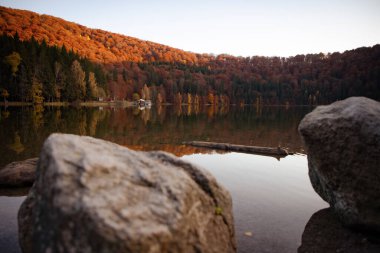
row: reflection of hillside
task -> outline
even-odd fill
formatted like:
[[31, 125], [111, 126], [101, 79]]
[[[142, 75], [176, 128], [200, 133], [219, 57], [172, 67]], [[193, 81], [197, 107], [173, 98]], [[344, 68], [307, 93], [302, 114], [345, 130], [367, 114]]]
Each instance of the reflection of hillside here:
[[[169, 106], [162, 106], [150, 110], [146, 109], [141, 111], [130, 108], [107, 108], [100, 110], [96, 108], [46, 107], [38, 113], [39, 122], [44, 122], [36, 127], [36, 113], [32, 107], [18, 108], [9, 108], [9, 116], [0, 119], [0, 166], [15, 161], [37, 156], [44, 141], [52, 132], [59, 132], [93, 136], [104, 139], [138, 150], [163, 150], [179, 156], [187, 154], [209, 152], [201, 149], [181, 145], [185, 141], [191, 141], [195, 140], [204, 141], [222, 142], [238, 144], [276, 147], [280, 145], [297, 152], [303, 152], [302, 143], [297, 131], [297, 127], [299, 122], [308, 110], [307, 108], [299, 108], [267, 107], [261, 108], [249, 107], [239, 108], [235, 107], [223, 108], [208, 106], [197, 108]], [[8, 148], [15, 143], [16, 133], [25, 150], [18, 153]]]
[[[145, 118], [145, 114], [133, 114], [127, 110], [115, 111], [109, 114], [108, 126], [103, 126], [112, 130], [106, 132], [103, 138], [129, 146], [148, 146], [162, 144], [168, 144], [175, 145], [178, 149], [183, 141], [190, 141], [197, 140], [261, 146], [277, 147], [278, 145], [289, 148], [290, 150], [298, 152], [303, 152], [303, 148], [302, 143], [297, 131], [297, 127], [299, 122], [307, 111], [305, 108], [291, 108], [287, 110], [279, 107], [257, 109], [255, 108], [242, 108], [244, 109], [231, 108], [229, 113], [223, 111], [219, 111], [211, 107], [206, 107], [197, 115], [189, 115], [173, 110], [176, 107], [165, 107], [165, 117], [163, 118], [158, 115], [155, 110], [151, 110], [149, 119]], [[182, 111], [189, 112], [186, 108], [182, 108]]]
[[197, 148], [189, 146], [183, 145], [173, 146], [175, 145], [165, 144], [161, 145], [157, 144], [159, 145], [145, 145], [141, 146], [131, 145], [127, 145], [125, 146], [133, 150], [142, 151], [156, 151], [158, 150], [168, 152], [173, 154], [179, 157], [181, 157], [185, 155], [198, 154], [200, 153], [203, 154], [211, 153], [212, 151], [208, 149]]

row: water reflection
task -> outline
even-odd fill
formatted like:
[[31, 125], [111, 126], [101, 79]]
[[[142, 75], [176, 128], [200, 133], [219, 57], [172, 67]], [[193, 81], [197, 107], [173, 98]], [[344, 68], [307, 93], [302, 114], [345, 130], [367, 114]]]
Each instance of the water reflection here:
[[0, 197], [0, 212], [1, 216], [0, 223], [0, 252], [13, 253], [22, 253], [18, 243], [17, 218], [17, 213], [20, 206], [25, 197]]
[[0, 129], [0, 166], [15, 161], [37, 156], [43, 142], [50, 133], [55, 132], [71, 133], [81, 135], [88, 135], [108, 140], [138, 150], [164, 150], [180, 156], [188, 154], [210, 151], [182, 145], [182, 142], [195, 140], [202, 141], [224, 142], [238, 144], [276, 147], [279, 145], [290, 149], [296, 152], [303, 152], [303, 146], [297, 131], [298, 123], [311, 108], [253, 107], [181, 106], [159, 106], [151, 109], [104, 107], [106, 108], [66, 107], [15, 107], [1, 108]]
[[[0, 129], [0, 167], [11, 162], [38, 156], [43, 142], [51, 132], [59, 132], [93, 136], [114, 142], [136, 150], [165, 150], [198, 164], [211, 171], [222, 185], [226, 187], [232, 194], [235, 221], [239, 252], [295, 252], [301, 241], [301, 235], [305, 224], [313, 212], [327, 206], [314, 192], [308, 180], [306, 157], [298, 155], [287, 157], [280, 162], [270, 157], [235, 153], [223, 153], [182, 145], [186, 141], [206, 141], [274, 147], [280, 146], [286, 147], [295, 152], [303, 152], [303, 146], [297, 131], [297, 125], [310, 108], [286, 107], [227, 107], [207, 106], [203, 107], [173, 106], [160, 106], [150, 109], [105, 107], [101, 108], [46, 107], [42, 108], [18, 107], [1, 108]], [[16, 233], [16, 215], [18, 206], [21, 202], [19, 198], [0, 197], [0, 216], [9, 218], [8, 222], [0, 223], [0, 231], [7, 232], [6, 241], [0, 239], [0, 249], [10, 249], [17, 242]], [[26, 193], [22, 190], [0, 192], [4, 196], [17, 196]], [[9, 200], [14, 200], [14, 207], [8, 210]]]
[[24, 146], [21, 142], [21, 139], [17, 131], [14, 134], [14, 139], [13, 143], [9, 144], [8, 147], [8, 148], [12, 150], [17, 154], [19, 154], [24, 151], [25, 147]]
[[370, 253], [380, 252], [380, 242], [371, 242], [371, 236], [352, 231], [346, 228], [339, 222], [338, 218], [330, 208], [326, 208], [318, 211], [312, 215], [306, 226], [302, 236], [302, 244], [298, 249], [298, 253], [314, 252], [314, 253], [337, 252], [359, 253], [363, 252]]
[[309, 218], [315, 211], [328, 205], [316, 194], [310, 184], [308, 176], [306, 157], [298, 155], [286, 157], [279, 162], [273, 158], [255, 155], [236, 153], [229, 153], [225, 154], [199, 154], [189, 155], [182, 158], [203, 167], [212, 172], [219, 182], [229, 190], [232, 196], [235, 228], [239, 253], [272, 252], [291, 253], [296, 252], [301, 242], [301, 236], [305, 225]]

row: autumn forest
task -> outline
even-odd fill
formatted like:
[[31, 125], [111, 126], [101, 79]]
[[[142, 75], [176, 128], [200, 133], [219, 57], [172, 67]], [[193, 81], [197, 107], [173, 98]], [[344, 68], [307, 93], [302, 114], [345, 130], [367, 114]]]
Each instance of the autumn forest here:
[[0, 7], [0, 95], [4, 101], [20, 101], [37, 103], [63, 101], [123, 100], [150, 99], [153, 103], [194, 104], [314, 105], [325, 104], [352, 96], [364, 96], [380, 101], [380, 45], [365, 47], [339, 53], [297, 55], [293, 57], [238, 57], [226, 55], [198, 54], [184, 51], [159, 44], [105, 31], [89, 28], [54, 17], [30, 12]]

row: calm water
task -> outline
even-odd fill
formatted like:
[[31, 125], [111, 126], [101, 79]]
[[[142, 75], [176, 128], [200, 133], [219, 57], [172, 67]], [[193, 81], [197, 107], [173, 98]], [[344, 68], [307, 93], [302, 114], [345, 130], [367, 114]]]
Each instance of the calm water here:
[[[42, 143], [51, 132], [60, 132], [87, 135], [111, 141], [135, 150], [165, 150], [205, 168], [212, 172], [221, 184], [229, 190], [232, 196], [237, 239], [239, 252], [295, 252], [301, 243], [301, 237], [305, 226], [313, 213], [327, 206], [312, 189], [307, 173], [307, 161], [301, 140], [297, 132], [298, 123], [310, 109], [305, 107], [294, 108], [272, 107], [257, 108], [253, 107], [238, 108], [234, 107], [217, 109], [212, 107], [197, 108], [168, 106], [146, 110], [140, 110], [136, 108], [98, 108], [48, 107], [40, 108], [24, 107], [0, 108], [0, 167], [11, 162], [38, 156]], [[25, 190], [14, 192], [0, 190], [0, 252], [20, 252], [17, 243], [17, 222], [16, 217], [18, 208], [24, 198]], [[287, 157], [279, 161], [274, 158], [247, 154], [218, 152], [186, 146], [181, 142], [193, 140], [210, 141], [273, 147], [282, 146], [300, 154]], [[253, 236], [246, 236], [247, 231]]]

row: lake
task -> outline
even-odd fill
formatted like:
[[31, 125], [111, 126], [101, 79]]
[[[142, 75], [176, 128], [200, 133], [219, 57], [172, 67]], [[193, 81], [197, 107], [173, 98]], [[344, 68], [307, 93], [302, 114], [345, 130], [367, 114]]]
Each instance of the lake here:
[[[229, 107], [217, 108], [210, 106], [199, 108], [187, 106], [163, 106], [150, 109], [107, 107], [0, 107], [0, 168], [11, 162], [38, 156], [43, 143], [50, 133], [58, 132], [92, 136], [114, 142], [134, 150], [164, 150], [203, 167], [211, 172], [223, 186], [229, 190], [232, 196], [236, 235], [238, 244], [238, 252], [296, 252], [301, 243], [301, 239], [305, 226], [313, 214], [319, 210], [328, 206], [313, 190], [308, 177], [307, 158], [297, 128], [300, 121], [313, 108], [307, 107]], [[22, 189], [16, 192], [10, 192], [3, 189], [0, 193], [0, 252], [20, 252], [17, 241], [17, 211], [28, 189]], [[297, 154], [278, 160], [272, 157], [230, 152], [215, 151], [183, 145], [183, 142], [196, 140], [271, 147], [281, 146]]]

